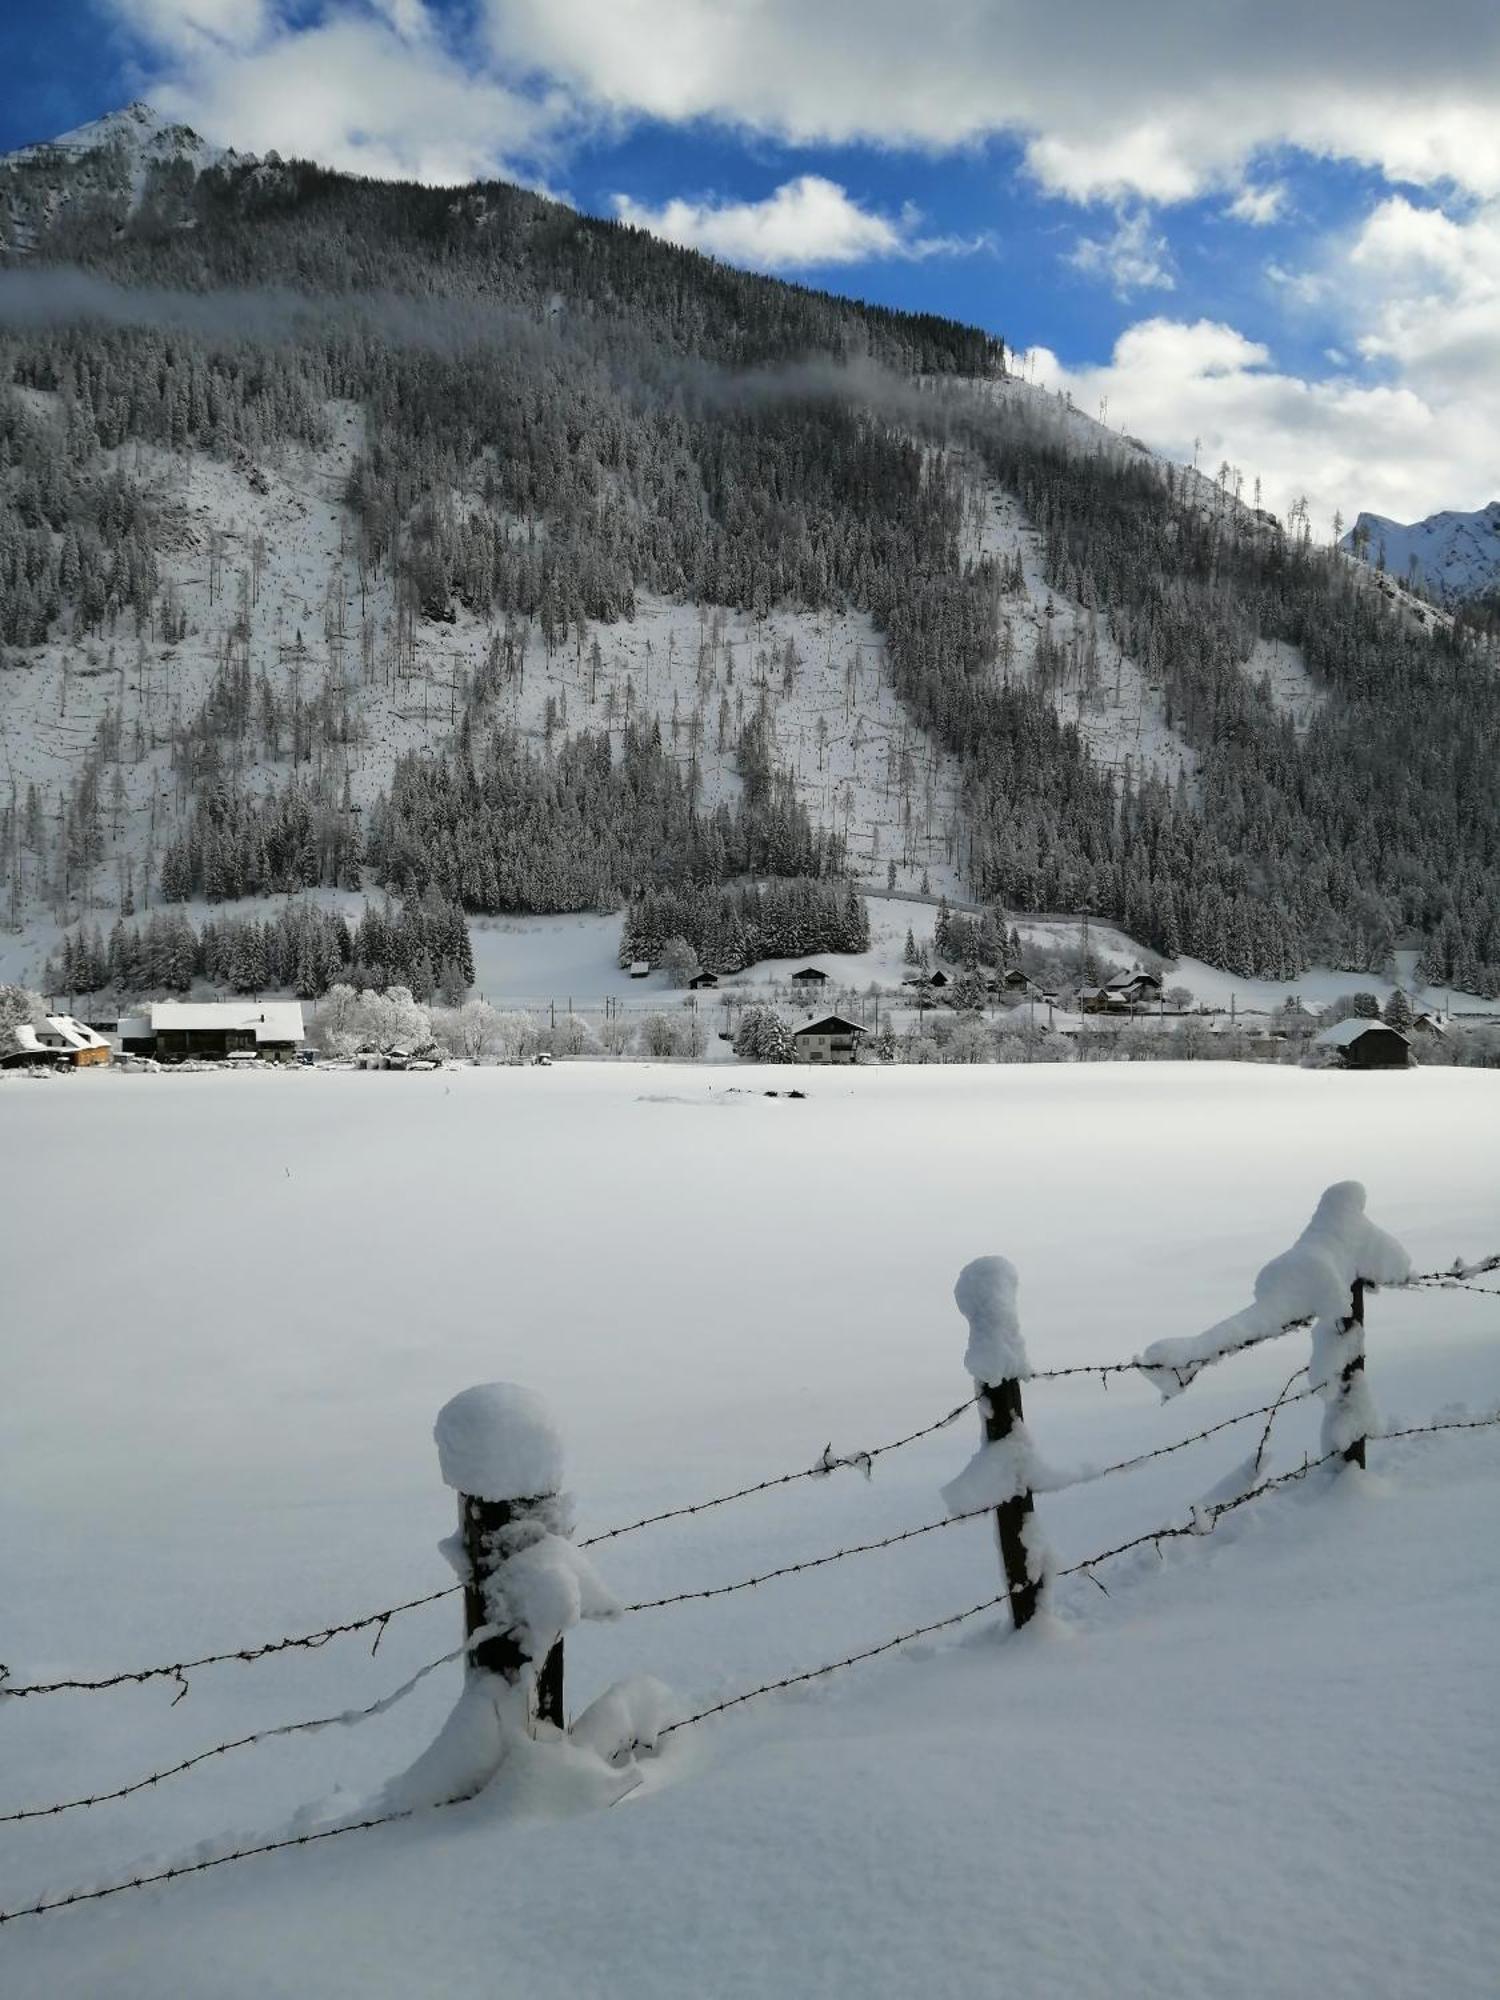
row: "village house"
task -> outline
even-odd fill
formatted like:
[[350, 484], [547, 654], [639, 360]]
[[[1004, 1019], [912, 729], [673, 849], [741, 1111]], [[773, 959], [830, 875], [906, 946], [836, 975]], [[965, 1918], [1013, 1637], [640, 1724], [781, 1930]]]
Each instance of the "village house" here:
[[233, 1055], [250, 1055], [266, 1061], [294, 1062], [306, 1037], [300, 1001], [239, 1000], [201, 1003], [151, 1002], [146, 1014], [122, 1020], [120, 1027], [123, 1052], [153, 1057], [165, 1063], [192, 1059], [223, 1060]]
[[815, 1063], [852, 1064], [856, 1059], [858, 1042], [866, 1033], [864, 1028], [837, 1015], [830, 1015], [806, 1024], [793, 1032], [792, 1041], [796, 1059], [801, 1062]]
[[817, 968], [808, 966], [791, 975], [791, 983], [807, 987], [829, 983], [829, 974]]
[[1078, 1008], [1081, 1013], [1128, 1015], [1132, 1010], [1131, 1003], [1124, 993], [1118, 992], [1106, 986], [1080, 988], [1078, 995]]
[[70, 1015], [51, 1015], [38, 1022], [21, 1024], [11, 1030], [0, 1048], [0, 1067], [54, 1068], [89, 1067], [109, 1062], [112, 1048], [106, 1037]]
[[1096, 1013], [1125, 1013], [1142, 1006], [1157, 1004], [1162, 998], [1163, 982], [1158, 975], [1137, 970], [1130, 974], [1117, 976], [1105, 985], [1080, 989], [1079, 998], [1080, 1011]]
[[689, 984], [690, 990], [703, 990], [716, 988], [718, 984], [718, 974], [710, 971], [701, 971], [690, 979]]
[[1321, 1030], [1314, 1039], [1315, 1046], [1331, 1049], [1341, 1055], [1343, 1067], [1357, 1070], [1407, 1068], [1412, 1062], [1410, 1043], [1404, 1033], [1381, 1022], [1360, 1017], [1349, 1017]]

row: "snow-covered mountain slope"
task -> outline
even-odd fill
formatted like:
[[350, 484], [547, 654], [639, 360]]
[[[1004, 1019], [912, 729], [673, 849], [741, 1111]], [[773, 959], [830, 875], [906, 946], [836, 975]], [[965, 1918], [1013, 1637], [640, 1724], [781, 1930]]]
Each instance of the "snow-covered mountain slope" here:
[[139, 213], [144, 203], [154, 203], [164, 222], [181, 224], [189, 220], [181, 206], [197, 175], [208, 168], [235, 161], [245, 165], [248, 157], [211, 145], [189, 126], [168, 120], [144, 102], [137, 102], [53, 138], [0, 155], [0, 254], [24, 255], [35, 243], [38, 233], [71, 206], [105, 207], [120, 222]]
[[1500, 585], [1500, 500], [1472, 512], [1442, 511], [1407, 525], [1363, 511], [1341, 546], [1389, 576], [1408, 582], [1450, 606]]
[[[182, 632], [124, 631], [85, 640], [62, 628], [42, 647], [0, 651], [0, 786], [17, 802], [34, 786], [49, 815], [105, 731], [123, 744], [107, 784], [100, 855], [72, 878], [62, 903], [35, 856], [22, 860], [9, 911], [19, 935], [8, 954], [29, 966], [51, 947], [58, 916], [106, 924], [124, 900], [143, 906], [166, 846], [181, 830], [194, 798], [173, 757], [229, 662], [286, 708], [326, 693], [342, 720], [311, 761], [362, 812], [387, 788], [400, 754], [446, 743], [467, 682], [495, 640], [496, 622], [455, 607], [453, 621], [402, 620], [390, 570], [360, 572], [344, 487], [365, 435], [359, 406], [330, 400], [323, 447], [280, 447], [258, 460], [132, 444], [101, 455], [101, 468], [138, 484], [172, 525], [161, 581], [181, 614]], [[891, 687], [883, 642], [865, 613], [781, 609], [759, 618], [724, 607], [673, 602], [642, 593], [634, 616], [549, 649], [526, 622], [525, 668], [505, 686], [497, 715], [539, 754], [572, 731], [608, 731], [618, 746], [627, 720], [654, 719], [683, 770], [696, 761], [707, 808], [739, 797], [733, 746], [743, 722], [765, 703], [777, 754], [816, 823], [846, 836], [855, 873], [876, 884], [957, 892], [958, 768], [906, 714]], [[264, 794], [294, 775], [289, 729], [274, 748], [232, 746], [217, 773], [241, 789]], [[63, 422], [56, 395], [0, 388], [21, 400], [32, 423]]]
[[1104, 613], [1083, 606], [1044, 578], [1041, 537], [1014, 497], [991, 483], [979, 482], [970, 498], [970, 552], [996, 558], [1020, 573], [1017, 586], [999, 602], [996, 676], [1006, 685], [1014, 678], [1033, 681], [1048, 692], [1061, 719], [1075, 727], [1096, 762], [1120, 778], [1154, 776], [1172, 785], [1180, 779], [1192, 797], [1195, 753], [1169, 723], [1161, 689], [1115, 641]]
[[197, 172], [235, 154], [205, 142], [190, 126], [168, 120], [147, 103], [139, 100], [51, 139], [31, 144], [0, 156], [0, 166], [26, 162], [49, 165], [62, 158], [76, 160], [88, 154], [106, 150], [123, 156], [132, 166], [142, 171], [148, 166], [185, 159]]

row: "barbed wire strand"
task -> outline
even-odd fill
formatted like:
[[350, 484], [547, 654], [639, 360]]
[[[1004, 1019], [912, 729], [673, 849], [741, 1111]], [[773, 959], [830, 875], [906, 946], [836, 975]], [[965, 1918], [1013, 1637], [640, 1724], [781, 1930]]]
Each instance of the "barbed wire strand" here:
[[1309, 1371], [1306, 1363], [1290, 1374], [1282, 1391], [1270, 1408], [1265, 1427], [1258, 1445], [1253, 1463], [1253, 1470], [1258, 1472], [1268, 1448], [1275, 1419], [1280, 1410], [1288, 1401], [1296, 1401], [1315, 1392], [1310, 1388], [1294, 1397], [1289, 1396], [1292, 1384]]
[[[198, 1669], [233, 1662], [249, 1663], [295, 1649], [316, 1650], [338, 1637], [375, 1627], [372, 1654], [377, 1651], [391, 1618], [457, 1594], [464, 1586], [456, 1584], [359, 1618], [316, 1631], [186, 1660], [89, 1679], [76, 1678], [36, 1684], [8, 1685], [9, 1668], [0, 1663], [0, 1696], [15, 1699], [73, 1691], [94, 1692], [163, 1678], [181, 1683], [174, 1706], [188, 1693], [187, 1673]], [[874, 1460], [947, 1428], [981, 1399], [976, 1394], [916, 1431], [865, 1451], [834, 1457], [830, 1442], [815, 1465], [757, 1482], [707, 1500], [668, 1509], [583, 1538], [577, 1546], [586, 1549], [674, 1519], [690, 1517], [751, 1496], [857, 1465], [870, 1477]], [[1184, 1389], [1207, 1365], [1311, 1323], [1301, 1317], [1268, 1334], [1252, 1336], [1199, 1361], [1151, 1364], [1139, 1356], [1127, 1362], [1070, 1365], [1034, 1372], [1028, 1379], [1041, 1381], [1094, 1375], [1106, 1383], [1114, 1375], [1170, 1373]], [[1388, 1290], [1427, 1284], [1486, 1291], [1451, 1273], [1419, 1273]], [[1459, 1267], [1466, 1273], [1500, 1269], [1500, 1252], [1478, 1264]]]
[[168, 1767], [113, 1790], [39, 1807], [31, 1807], [0, 1813], [0, 1824], [28, 1821], [113, 1802], [153, 1787], [227, 1753], [280, 1737], [338, 1726], [351, 1726], [387, 1712], [436, 1670], [462, 1658], [473, 1641], [469, 1641], [424, 1666], [393, 1691], [364, 1708], [347, 1710], [324, 1717], [272, 1726], [213, 1746]]
[[295, 1649], [319, 1650], [334, 1638], [378, 1626], [373, 1652], [377, 1650], [387, 1624], [397, 1615], [445, 1599], [463, 1590], [457, 1583], [357, 1619], [339, 1623], [309, 1634], [289, 1636], [251, 1646], [200, 1656], [193, 1659], [86, 1679], [65, 1679], [35, 1684], [7, 1685], [8, 1668], [0, 1667], [0, 1699], [15, 1699], [73, 1691], [93, 1692], [129, 1684], [142, 1684], [158, 1679], [175, 1679], [184, 1683], [172, 1706], [187, 1693], [186, 1675], [196, 1669], [231, 1662], [249, 1663]]
[[[1268, 1478], [1230, 1499], [1196, 1507], [1191, 1521], [1157, 1528], [1078, 1562], [1053, 1571], [1045, 1581], [1054, 1582], [1075, 1574], [1099, 1582], [1090, 1572], [1100, 1564], [1139, 1548], [1178, 1538], [1201, 1537], [1212, 1532], [1219, 1519], [1271, 1491], [1300, 1480], [1336, 1460], [1342, 1460], [1342, 1448], [1336, 1448], [1287, 1471]], [[1008, 1589], [957, 1614], [908, 1630], [887, 1641], [825, 1665], [758, 1686], [668, 1724], [657, 1732], [657, 1739], [766, 1694], [817, 1679], [965, 1621], [1011, 1601]], [[1372, 1434], [1371, 1443], [1441, 1431], [1500, 1426], [1500, 1411], [1479, 1418], [1447, 1420]], [[638, 1740], [631, 1750], [654, 1747]]]
[[[265, 1842], [91, 1890], [78, 1891], [10, 1911], [0, 1911], [0, 1925], [166, 1882], [259, 1855], [312, 1844], [417, 1816], [415, 1809], [406, 1808], [319, 1831]], [[835, 1661], [743, 1692], [664, 1726], [650, 1744], [638, 1739], [626, 1751], [654, 1748], [661, 1738], [774, 1691], [805, 1683], [889, 1652], [935, 1632], [950, 1629], [1010, 1600], [1007, 1590], [964, 1610], [906, 1631], [893, 1638]], [[1074, 1574], [1088, 1576], [1094, 1567], [1136, 1548], [1169, 1539], [1210, 1533], [1219, 1518], [1269, 1491], [1305, 1477], [1342, 1454], [1336, 1450], [1261, 1482], [1237, 1497], [1196, 1510], [1192, 1522], [1157, 1529], [1053, 1573], [1051, 1581]], [[1378, 1433], [1387, 1440], [1441, 1431], [1478, 1428], [1500, 1424], [1500, 1411], [1478, 1419], [1454, 1419]], [[438, 1802], [437, 1810], [463, 1802], [459, 1796]]]
[[[624, 1614], [647, 1611], [737, 1593], [784, 1577], [813, 1570], [847, 1558], [880, 1551], [967, 1521], [993, 1516], [993, 1505], [968, 1509], [876, 1540], [847, 1546], [816, 1557], [790, 1563], [726, 1584], [685, 1591], [654, 1599], [624, 1604]], [[1316, 1393], [1308, 1388], [1295, 1397], [1284, 1397], [1203, 1428], [1187, 1437], [1119, 1461], [1035, 1488], [1036, 1493], [1057, 1493], [1088, 1484], [1172, 1454], [1222, 1432]]]
[[931, 1423], [907, 1435], [871, 1449], [839, 1458], [833, 1457], [829, 1445], [820, 1460], [810, 1467], [775, 1476], [700, 1502], [679, 1506], [591, 1535], [577, 1543], [582, 1550], [656, 1524], [701, 1513], [750, 1496], [807, 1479], [826, 1477], [838, 1467], [857, 1463], [864, 1469], [879, 1457], [930, 1436], [952, 1424], [977, 1402], [977, 1396], [971, 1396]]
[[[31, 1916], [39, 1916], [80, 1904], [110, 1897], [132, 1890], [142, 1889], [260, 1855], [316, 1843], [416, 1816], [416, 1809], [409, 1808], [297, 1836], [289, 1836], [244, 1847], [208, 1859], [180, 1864], [151, 1874], [135, 1876], [106, 1886], [72, 1893], [0, 1913], [0, 1926]], [[459, 1803], [457, 1799], [439, 1802], [444, 1806]]]

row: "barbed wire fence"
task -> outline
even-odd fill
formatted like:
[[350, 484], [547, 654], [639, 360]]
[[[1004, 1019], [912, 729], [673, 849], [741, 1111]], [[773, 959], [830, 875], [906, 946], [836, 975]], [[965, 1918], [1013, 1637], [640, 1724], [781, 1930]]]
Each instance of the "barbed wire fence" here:
[[[1224, 1516], [1350, 1456], [1339, 1443], [1281, 1473], [1258, 1479], [1276, 1420], [1284, 1409], [1326, 1392], [1313, 1384], [1294, 1386], [1310, 1370], [1295, 1368], [1276, 1397], [1165, 1444], [1107, 1464], [1060, 1475], [1029, 1461], [1024, 1502], [1123, 1474], [1264, 1418], [1245, 1490], [1193, 1508], [1188, 1519], [1158, 1526], [1062, 1567], [1045, 1565], [1039, 1576], [1006, 1574], [1005, 1588], [951, 1614], [909, 1628], [873, 1645], [730, 1694], [620, 1745], [614, 1762], [655, 1753], [663, 1739], [760, 1698], [829, 1677], [1006, 1606], [1019, 1625], [1040, 1591], [1077, 1576], [1110, 1595], [1097, 1570], [1135, 1550], [1211, 1533]], [[325, 1627], [163, 1664], [100, 1675], [15, 1684], [0, 1666], [0, 1702], [72, 1693], [95, 1693], [162, 1680], [179, 1684], [172, 1707], [184, 1700], [192, 1672], [321, 1649], [337, 1638], [373, 1630], [372, 1656], [393, 1619], [467, 1591], [462, 1582]], [[212, 1760], [274, 1739], [359, 1724], [388, 1712], [435, 1672], [495, 1642], [495, 1627], [471, 1622], [463, 1644], [424, 1664], [393, 1690], [365, 1706], [255, 1730], [209, 1747], [128, 1783], [71, 1798], [0, 1812], [0, 1824], [20, 1823], [103, 1806], [160, 1786]], [[993, 1448], [1011, 1432], [992, 1428], [991, 1417], [1002, 1386], [1014, 1392], [1014, 1422], [1020, 1423], [1019, 1381], [988, 1386], [976, 1378], [974, 1393], [918, 1429], [867, 1449], [835, 1455], [831, 1441], [813, 1464], [599, 1531], [575, 1544], [581, 1550], [847, 1468], [872, 1476], [876, 1460], [944, 1431], [977, 1407]], [[720, 1583], [622, 1604], [617, 1615], [634, 1615], [723, 1598], [921, 1539], [981, 1518], [995, 1520], [1004, 1546], [1005, 1510], [1019, 1504], [1020, 1494], [950, 1511], [942, 1517]], [[414, 1818], [425, 1807], [403, 1806], [327, 1827], [236, 1847], [226, 1852], [0, 1911], [0, 1925], [164, 1883], [236, 1862]], [[1139, 1355], [1127, 1361], [1079, 1364], [1027, 1372], [1026, 1380], [1045, 1381], [1138, 1374], [1156, 1382], [1166, 1372], [1185, 1388], [1204, 1364], [1196, 1360], [1183, 1369]], [[1479, 1262], [1413, 1275], [1382, 1289], [1462, 1289], [1500, 1297], [1500, 1288], [1475, 1284], [1475, 1278], [1500, 1270], [1498, 1253]], [[1369, 1432], [1372, 1443], [1500, 1426], [1498, 1410], [1478, 1417], [1457, 1417]], [[1226, 1340], [1214, 1360], [1312, 1323], [1309, 1314], [1241, 1339]], [[1356, 1281], [1355, 1316], [1341, 1324], [1362, 1329], [1362, 1281]], [[431, 1802], [434, 1808], [456, 1805], [475, 1794], [470, 1789]]]

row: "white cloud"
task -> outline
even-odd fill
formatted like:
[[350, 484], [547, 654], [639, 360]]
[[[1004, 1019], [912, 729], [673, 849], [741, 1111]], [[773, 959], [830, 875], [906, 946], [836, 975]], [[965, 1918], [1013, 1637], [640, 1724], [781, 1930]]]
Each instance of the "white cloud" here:
[[1284, 214], [1288, 199], [1288, 191], [1284, 183], [1274, 182], [1258, 186], [1247, 185], [1241, 189], [1225, 211], [1229, 216], [1254, 227], [1266, 226], [1280, 219]]
[[424, 0], [375, 0], [371, 7], [330, 9], [324, 18], [291, 22], [274, 5], [225, 0], [112, 0], [118, 14], [154, 46], [159, 67], [146, 88], [159, 109], [194, 125], [209, 137], [245, 150], [308, 157], [349, 172], [449, 184], [502, 173], [528, 178], [514, 163], [549, 161], [572, 111], [562, 98], [519, 91], [471, 69], [443, 46]]
[[[798, 143], [864, 141], [945, 151], [997, 134], [1015, 138], [1044, 187], [1069, 199], [1171, 203], [1221, 189], [1242, 221], [1269, 221], [1273, 190], [1246, 188], [1246, 169], [1282, 147], [1359, 162], [1402, 182], [1500, 195], [1500, 8], [1491, 0], [1445, 0], [1416, 28], [1409, 0], [1363, 0], [1356, 21], [1345, 8], [1299, 0], [1220, 0], [1207, 33], [1202, 0], [1155, 0], [1143, 9], [1097, 0], [1039, 9], [1032, 0], [818, 0], [480, 0], [442, 11], [417, 0], [103, 0], [155, 50], [184, 107], [201, 98], [200, 121], [232, 116], [242, 75], [251, 92], [246, 112], [264, 122], [263, 68], [280, 56], [279, 77], [357, 50], [349, 78], [324, 75], [289, 101], [309, 114], [292, 145], [344, 163], [357, 151], [370, 171], [412, 171], [410, 161], [513, 157], [519, 145], [556, 141], [579, 123], [650, 117], [681, 123], [704, 118]], [[329, 113], [332, 99], [351, 96], [381, 48], [407, 62], [407, 100], [399, 118], [385, 101], [375, 129]], [[254, 145], [253, 131], [222, 134]]]
[[893, 258], [920, 257], [975, 248], [947, 238], [924, 238], [916, 233], [921, 217], [909, 207], [896, 219], [859, 206], [839, 184], [810, 173], [785, 183], [761, 201], [674, 198], [656, 209], [619, 193], [611, 198], [618, 219], [671, 241], [739, 265], [766, 270], [783, 270]]
[[[1092, 412], [1107, 397], [1111, 422], [1168, 454], [1214, 473], [1226, 461], [1242, 472], [1246, 499], [1259, 477], [1265, 503], [1284, 518], [1294, 498], [1306, 493], [1317, 530], [1326, 532], [1337, 510], [1347, 523], [1361, 509], [1412, 520], [1444, 506], [1476, 508], [1495, 498], [1500, 482], [1500, 386], [1492, 362], [1500, 346], [1500, 216], [1482, 214], [1460, 231], [1462, 246], [1437, 225], [1424, 230], [1409, 216], [1388, 209], [1373, 216], [1342, 261], [1352, 316], [1366, 327], [1359, 346], [1386, 364], [1385, 380], [1351, 368], [1338, 348], [1327, 354], [1332, 373], [1308, 377], [1278, 369], [1268, 348], [1222, 323], [1151, 318], [1126, 329], [1106, 365], [1069, 368], [1044, 349], [1034, 356], [1036, 378]], [[1407, 245], [1415, 271], [1379, 264], [1393, 237]], [[1434, 260], [1448, 275], [1435, 283]]]
[[1174, 290], [1175, 280], [1167, 237], [1154, 232], [1150, 215], [1144, 210], [1120, 218], [1113, 234], [1103, 239], [1081, 237], [1065, 261], [1081, 272], [1106, 279], [1122, 299], [1141, 289]]
[[1408, 0], [1365, 0], [1358, 11], [1299, 0], [1221, 0], [1208, 24], [1201, 0], [1153, 0], [1148, 8], [1096, 0], [1038, 9], [1032, 0], [953, 0], [919, 9], [903, 0], [604, 0], [487, 0], [493, 47], [505, 61], [566, 82], [581, 98], [611, 113], [682, 121], [707, 117], [798, 142], [867, 140], [945, 150], [997, 133], [1018, 137], [1033, 171], [1051, 191], [1079, 200], [1132, 196], [1156, 203], [1180, 201], [1212, 188], [1239, 189], [1247, 164], [1283, 145], [1365, 163], [1393, 178], [1430, 186], [1446, 179], [1480, 194], [1500, 192], [1500, 14], [1492, 0], [1446, 0], [1417, 26]]
[[159, 46], [186, 53], [202, 49], [205, 44], [233, 50], [253, 46], [268, 29], [267, 0], [112, 0], [113, 10], [126, 24]]

